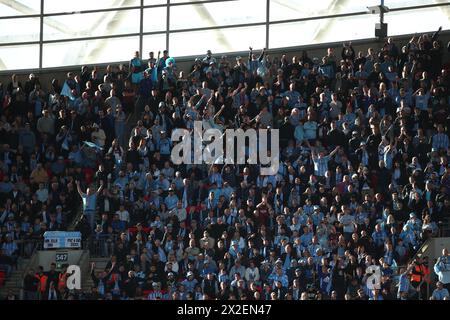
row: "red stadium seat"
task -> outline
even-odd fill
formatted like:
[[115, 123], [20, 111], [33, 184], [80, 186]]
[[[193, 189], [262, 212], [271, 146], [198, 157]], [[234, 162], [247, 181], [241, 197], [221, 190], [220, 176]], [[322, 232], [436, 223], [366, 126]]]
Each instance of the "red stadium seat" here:
[[3, 286], [5, 281], [6, 275], [5, 271], [1, 270], [0, 271], [0, 287]]

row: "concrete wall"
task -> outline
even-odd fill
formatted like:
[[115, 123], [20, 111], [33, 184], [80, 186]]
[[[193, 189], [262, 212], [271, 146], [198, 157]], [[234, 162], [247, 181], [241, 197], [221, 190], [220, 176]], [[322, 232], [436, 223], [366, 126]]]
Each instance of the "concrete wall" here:
[[37, 251], [37, 255], [38, 255], [35, 267], [39, 266], [39, 265], [44, 267], [44, 270], [48, 270], [51, 263], [56, 261], [56, 254], [64, 253], [68, 254], [67, 262], [62, 262], [71, 265], [79, 265], [80, 260], [84, 250], [72, 250], [58, 249], [56, 250], [43, 250]]
[[416, 255], [418, 257], [428, 257], [429, 261], [429, 267], [431, 268], [433, 267], [436, 260], [442, 254], [442, 250], [445, 248], [450, 249], [450, 237], [442, 237], [440, 238], [433, 238], [422, 246], [419, 251]]
[[[303, 50], [307, 50], [309, 58], [317, 57], [320, 58], [325, 55], [327, 47], [335, 47], [336, 55], [340, 55], [340, 51], [342, 47], [342, 43], [338, 43], [330, 43], [326, 44], [269, 50], [268, 52], [272, 57], [276, 56], [281, 57], [282, 54], [286, 53], [289, 60], [296, 55], [300, 55]], [[68, 71], [72, 71], [76, 73], [80, 73], [80, 66], [68, 67], [54, 69], [38, 70], [32, 70], [32, 72], [39, 76], [44, 90], [47, 90], [53, 78], [59, 79], [61, 85], [64, 80]], [[353, 41], [353, 46], [356, 52], [360, 51], [367, 52], [367, 49], [371, 47], [377, 50], [382, 47], [384, 42], [374, 39]], [[177, 62], [177, 67], [179, 71], [188, 71], [192, 66], [194, 58], [193, 57], [182, 59], [184, 58], [175, 58]], [[410, 40], [412, 35], [393, 37], [394, 41], [400, 48]], [[450, 31], [443, 31], [439, 38], [444, 48], [450, 40]], [[4, 71], [0, 73], [0, 82], [6, 86], [10, 81], [10, 72]], [[15, 73], [19, 76], [19, 80], [24, 84], [28, 77], [30, 70], [26, 70]], [[240, 56], [247, 57], [248, 52], [238, 52], [240, 53], [228, 54], [228, 60], [233, 63], [236, 56]], [[450, 56], [445, 48], [444, 61], [448, 61]], [[100, 72], [103, 72], [107, 64], [97, 64], [100, 68]], [[130, 47], [130, 54], [135, 50]], [[143, 57], [147, 57], [147, 53], [143, 53]], [[260, 48], [255, 48], [257, 54]], [[220, 58], [220, 55], [216, 55], [216, 58]], [[129, 62], [121, 62], [127, 65]]]
[[445, 248], [450, 249], [450, 237], [445, 237], [447, 238], [434, 238], [432, 242], [432, 245], [430, 249], [429, 257], [429, 261], [433, 261], [437, 259], [442, 254], [442, 250]]

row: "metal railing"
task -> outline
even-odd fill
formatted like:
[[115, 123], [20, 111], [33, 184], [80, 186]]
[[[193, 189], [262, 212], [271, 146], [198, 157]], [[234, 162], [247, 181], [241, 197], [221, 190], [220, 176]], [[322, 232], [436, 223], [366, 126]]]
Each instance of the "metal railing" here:
[[[438, 227], [439, 225], [438, 233], [436, 236], [427, 238], [420, 246], [409, 260], [405, 265], [397, 266], [397, 269], [406, 268], [418, 258], [426, 258], [431, 259], [427, 252], [434, 239], [439, 238], [446, 237], [450, 237], [450, 222], [446, 221], [444, 222], [440, 221]], [[427, 268], [429, 269], [428, 281], [423, 280], [421, 285], [426, 285], [426, 296], [423, 298], [421, 290], [417, 294], [418, 300], [428, 300], [431, 296], [431, 290], [435, 288], [435, 285], [437, 281], [436, 275], [434, 273], [433, 267], [436, 261], [430, 261], [429, 259]]]
[[17, 246], [17, 252], [11, 258], [11, 263], [5, 263], [5, 265], [10, 265], [12, 272], [15, 268], [17, 270], [22, 259], [28, 259], [32, 258], [34, 254], [37, 250], [41, 250], [43, 246], [43, 239], [23, 239], [19, 240], [14, 240], [14, 242]]
[[[23, 287], [23, 280], [29, 269], [36, 264], [37, 260], [37, 256], [36, 251], [43, 249], [43, 239], [29, 239], [25, 240], [15, 240], [18, 247], [18, 261], [12, 267], [12, 271], [14, 267], [19, 270], [20, 259], [30, 259], [27, 263], [21, 266], [22, 271], [21, 276], [18, 280], [17, 279], [15, 285], [19, 290], [19, 299], [22, 300], [24, 296]], [[9, 279], [11, 275], [5, 278], [5, 281], [13, 281]]]
[[[410, 264], [414, 261], [419, 258], [423, 258], [423, 255], [431, 243], [433, 239], [434, 238], [430, 237], [423, 242], [420, 247], [413, 256], [408, 263], [408, 265]], [[424, 299], [428, 299], [430, 295], [430, 282], [425, 282], [427, 289], [427, 293], [426, 297], [422, 297], [422, 292], [418, 290], [418, 299], [420, 300]], [[431, 271], [430, 274], [430, 279], [429, 279], [431, 282]], [[429, 269], [430, 265], [428, 265]], [[423, 284], [419, 285], [422, 286], [422, 285]]]
[[38, 250], [42, 250], [43, 248], [43, 243], [44, 243], [43, 239], [33, 239], [29, 240], [16, 240], [16, 243], [18, 247], [19, 251], [19, 257], [21, 258], [28, 259], [32, 257], [34, 253]]
[[103, 258], [110, 257], [113, 253], [119, 237], [118, 235], [101, 235], [97, 237], [96, 236], [92, 236], [82, 242], [82, 248], [85, 250], [89, 250], [90, 256], [92, 258]]
[[439, 221], [438, 226], [438, 237], [449, 237], [450, 235], [450, 221]]
[[[30, 259], [28, 263], [23, 269], [22, 276], [20, 281], [21, 282], [16, 285], [20, 288], [20, 300], [23, 300], [24, 298], [23, 280], [28, 272], [28, 270], [32, 267], [37, 264], [38, 260], [38, 255], [36, 254], [38, 250], [42, 250], [44, 242], [42, 238], [42, 240], [35, 239], [34, 242], [33, 246], [33, 250], [31, 254]], [[27, 242], [23, 243], [27, 245]]]

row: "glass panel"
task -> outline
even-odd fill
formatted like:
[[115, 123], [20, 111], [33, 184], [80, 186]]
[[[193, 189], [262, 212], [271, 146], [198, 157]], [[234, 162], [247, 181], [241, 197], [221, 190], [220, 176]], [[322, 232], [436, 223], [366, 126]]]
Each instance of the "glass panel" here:
[[44, 0], [44, 13], [53, 13], [70, 12], [74, 12], [88, 10], [105, 9], [114, 8], [136, 6], [140, 6], [140, 0], [94, 0], [80, 0], [72, 1], [50, 0]]
[[426, 5], [430, 4], [441, 3], [445, 1], [435, 0], [385, 0], [385, 5], [390, 8], [399, 8], [413, 6]]
[[14, 1], [2, 1], [0, 4], [0, 16], [10, 16], [23, 15], [40, 14], [40, 1], [36, 0], [16, 0]]
[[172, 6], [170, 9], [170, 30], [218, 26], [223, 26], [236, 24], [266, 22], [266, 0], [237, 0], [235, 1], [210, 3], [194, 5]]
[[16, 19], [10, 18], [12, 19], [4, 19], [0, 20], [0, 43], [18, 42], [35, 41], [39, 41], [39, 32], [40, 18], [20, 18]]
[[312, 1], [308, 0], [271, 0], [270, 5], [270, 21], [278, 21], [303, 18], [346, 13], [359, 12], [366, 12], [368, 6], [380, 5], [380, 0], [349, 0], [345, 1], [335, 0], [316, 0]]
[[439, 26], [442, 26], [443, 30], [450, 29], [450, 22], [448, 13], [450, 8], [446, 7], [437, 7], [433, 8], [409, 10], [394, 12], [388, 12], [385, 16], [385, 22], [388, 23], [388, 35], [392, 36], [420, 32], [433, 32], [437, 30]]
[[[341, 18], [335, 18], [312, 20], [292, 23], [274, 24], [270, 26], [270, 36], [269, 41], [270, 43], [269, 48], [277, 48], [290, 47], [302, 45], [344, 41], [369, 38], [374, 38], [374, 34], [375, 24], [378, 19], [376, 15], [365, 15], [361, 16], [356, 16]], [[302, 32], [302, 30], [308, 30], [308, 32]]]
[[141, 55], [143, 59], [147, 59], [149, 58], [149, 54], [152, 50], [154, 53], [154, 57], [157, 58], [158, 52], [159, 51], [161, 51], [161, 55], [162, 57], [162, 53], [166, 48], [166, 36], [165, 34], [161, 34], [159, 35], [152, 35], [144, 36], [143, 39], [143, 51]]
[[166, 31], [167, 15], [167, 7], [160, 7], [156, 8], [144, 9], [144, 32]]
[[26, 69], [39, 68], [39, 45], [23, 45], [17, 46], [11, 45], [13, 46], [0, 46], [0, 70], [9, 70]]
[[43, 67], [53, 67], [73, 65], [88, 64], [126, 61], [132, 58], [135, 50], [138, 50], [139, 44], [139, 37], [125, 37], [123, 38], [116, 38], [81, 41], [75, 41], [60, 43], [52, 43], [44, 44], [43, 49]]
[[132, 10], [79, 14], [45, 17], [44, 20], [44, 40], [67, 39], [71, 39], [85, 37], [102, 36], [122, 34], [139, 32], [140, 16], [140, 9]]
[[[167, 0], [144, 0], [144, 4], [145, 6], [150, 5], [154, 5], [167, 4]], [[173, 1], [174, 0], [170, 1], [173, 2]]]
[[196, 1], [195, 2], [199, 1], [206, 2], [210, 2], [210, 0], [170, 0], [171, 5], [172, 4], [177, 3], [187, 3], [192, 2]]
[[[171, 4], [176, 3], [188, 3], [193, 1], [195, 0], [170, 0], [170, 2]], [[203, 0], [198, 0], [201, 1]]]
[[185, 56], [206, 54], [206, 50], [211, 50], [213, 54], [240, 51], [247, 51], [250, 45], [256, 49], [263, 48], [265, 45], [265, 26], [259, 26], [255, 27], [229, 28], [223, 29], [174, 33], [170, 34], [170, 56]]

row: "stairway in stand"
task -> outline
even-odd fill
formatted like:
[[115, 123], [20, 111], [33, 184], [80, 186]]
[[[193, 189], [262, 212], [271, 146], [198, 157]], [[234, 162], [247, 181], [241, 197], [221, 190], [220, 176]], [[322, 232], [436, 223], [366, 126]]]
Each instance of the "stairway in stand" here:
[[16, 295], [17, 298], [20, 298], [21, 291], [23, 284], [23, 277], [30, 260], [29, 258], [25, 259], [26, 258], [19, 258], [18, 263], [17, 270], [14, 268], [10, 275], [5, 281], [4, 285], [0, 287], [0, 299], [4, 299], [8, 294], [10, 292]]
[[110, 260], [110, 258], [91, 258], [90, 261], [89, 267], [89, 271], [82, 275], [82, 291], [85, 292], [90, 292], [92, 287], [94, 286], [94, 281], [93, 283], [90, 273], [92, 261], [93, 262], [95, 263], [95, 273], [99, 272], [104, 271], [105, 268], [107, 264]]

